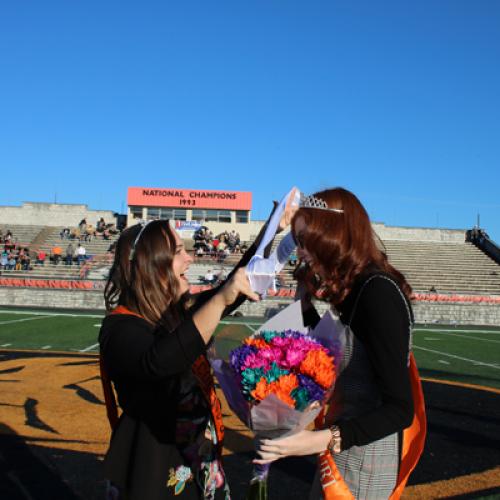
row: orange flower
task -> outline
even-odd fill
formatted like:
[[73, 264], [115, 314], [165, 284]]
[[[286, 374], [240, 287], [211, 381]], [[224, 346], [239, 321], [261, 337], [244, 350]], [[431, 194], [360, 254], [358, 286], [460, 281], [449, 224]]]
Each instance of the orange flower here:
[[329, 388], [333, 384], [335, 377], [335, 373], [333, 367], [333, 358], [327, 354], [322, 350], [310, 350], [300, 365], [300, 372], [311, 377], [320, 385], [325, 388]]
[[249, 337], [244, 340], [245, 344], [254, 346], [258, 349], [269, 349], [270, 347], [263, 339], [257, 338], [253, 338]]
[[283, 375], [279, 380], [269, 383], [263, 376], [256, 385], [256, 388], [250, 394], [257, 400], [262, 400], [274, 393], [278, 398], [292, 407], [295, 407], [295, 402], [290, 394], [298, 385], [298, 380], [295, 374]]
[[295, 403], [294, 399], [290, 396], [290, 394], [286, 392], [281, 390], [278, 388], [274, 393], [278, 398], [293, 408], [295, 408]]
[[278, 385], [279, 390], [289, 394], [299, 385], [297, 377], [295, 374], [282, 375], [275, 383]]
[[256, 385], [256, 388], [252, 391], [251, 392], [252, 397], [253, 397], [257, 400], [262, 400], [264, 399], [273, 392], [272, 387], [273, 384], [268, 384], [266, 379], [263, 376]]

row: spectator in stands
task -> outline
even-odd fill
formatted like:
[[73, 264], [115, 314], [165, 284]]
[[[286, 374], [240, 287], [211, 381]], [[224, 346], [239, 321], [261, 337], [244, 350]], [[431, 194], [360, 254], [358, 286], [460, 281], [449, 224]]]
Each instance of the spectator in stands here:
[[224, 236], [222, 236], [221, 239], [218, 244], [216, 249], [217, 253], [217, 260], [219, 263], [224, 261], [224, 260], [226, 256], [226, 251], [227, 247]]
[[45, 261], [46, 257], [46, 253], [44, 250], [40, 250], [37, 252], [36, 263], [42, 266], [44, 266]]
[[[415, 449], [423, 448], [425, 414], [421, 397], [414, 406], [412, 384], [421, 385], [412, 363], [410, 368], [412, 314], [410, 298], [411, 290], [403, 275], [392, 266], [377, 245], [367, 212], [356, 197], [347, 190], [336, 188], [317, 193], [298, 209], [292, 222], [292, 231], [298, 246], [297, 252], [302, 263], [298, 268], [298, 294], [301, 299], [306, 323], [316, 325], [320, 318], [313, 306], [312, 296], [326, 301], [339, 315], [346, 328], [339, 330], [349, 346], [340, 362], [343, 368], [332, 395], [333, 401], [342, 401], [341, 405], [330, 405], [322, 430], [305, 430], [286, 438], [262, 441], [260, 448], [260, 465], [290, 455], [323, 454], [322, 480], [326, 460], [340, 472], [355, 498], [390, 498], [396, 486], [400, 467], [402, 431], [411, 425], [414, 417], [414, 408], [418, 408], [419, 428], [411, 435], [416, 438]], [[310, 498], [323, 498], [318, 473]], [[404, 446], [409, 445], [406, 434]]]
[[222, 268], [221, 266], [220, 270], [217, 275], [217, 282], [220, 283], [224, 282], [226, 280], [227, 276], [227, 274], [223, 266]]
[[204, 278], [204, 282], [208, 284], [214, 284], [216, 280], [216, 278], [214, 274], [212, 269], [209, 269], [205, 274], [203, 280]]
[[78, 245], [76, 251], [76, 255], [78, 266], [80, 266], [82, 262], [84, 262], [86, 258], [86, 249], [83, 245], [79, 244]]
[[82, 235], [84, 241], [87, 242], [91, 242], [94, 235], [94, 237], [96, 236], [96, 232], [94, 228], [91, 224], [88, 224], [85, 231]]
[[101, 217], [97, 223], [96, 228], [96, 230], [98, 233], [102, 233], [106, 227], [106, 224], [103, 217]]
[[110, 235], [115, 235], [120, 233], [120, 231], [116, 226], [114, 223], [109, 223], [105, 225], [107, 230]]
[[24, 270], [30, 270], [31, 268], [31, 260], [29, 255], [29, 251], [25, 251], [23, 255], [21, 256], [20, 254], [19, 258], [21, 265], [21, 269]]
[[14, 250], [15, 248], [15, 244], [12, 232], [8, 229], [5, 235], [4, 240], [4, 248], [8, 251]]
[[51, 249], [51, 260], [55, 266], [56, 265], [60, 262], [60, 261], [62, 257], [62, 248], [56, 245]]
[[8, 269], [11, 270], [15, 270], [17, 264], [17, 260], [14, 253], [9, 253], [7, 270]]
[[79, 222], [78, 227], [81, 233], [84, 233], [86, 229], [87, 223], [86, 218], [84, 218]]
[[[102, 365], [114, 383], [123, 412], [118, 422], [113, 419], [114, 429], [109, 449], [104, 461], [104, 473], [111, 484], [107, 497], [155, 499], [164, 498], [229, 498], [229, 490], [220, 460], [223, 429], [220, 408], [206, 355], [206, 348], [220, 319], [240, 304], [246, 296], [258, 301], [257, 295], [251, 289], [242, 262], [223, 286], [190, 297], [189, 306], [184, 300], [190, 286], [185, 276], [192, 261], [178, 236], [167, 221], [158, 219], [145, 226], [136, 225], [124, 231], [119, 239], [115, 259], [105, 291], [105, 301], [109, 313], [104, 320], [99, 336]], [[109, 416], [117, 409], [111, 396], [111, 385], [103, 374], [104, 388]], [[176, 475], [186, 480], [182, 485]]]
[[195, 251], [195, 256], [199, 258], [203, 257], [204, 255], [204, 251], [202, 246], [201, 245], [197, 247]]
[[75, 253], [75, 249], [72, 243], [70, 242], [66, 248], [66, 254], [65, 261], [66, 265], [71, 265], [73, 264], [73, 260]]
[[234, 229], [229, 233], [227, 240], [229, 248], [233, 253], [235, 248], [240, 242], [240, 238], [239, 233], [237, 233]]
[[7, 269], [9, 264], [9, 256], [8, 252], [4, 249], [1, 254], [0, 257], [0, 268]]
[[62, 240], [71, 238], [70, 237], [70, 229], [67, 227], [66, 227], [62, 229], [60, 233], [60, 237]]
[[432, 285], [429, 290], [430, 293], [437, 293], [437, 290], [435, 286], [433, 285]]

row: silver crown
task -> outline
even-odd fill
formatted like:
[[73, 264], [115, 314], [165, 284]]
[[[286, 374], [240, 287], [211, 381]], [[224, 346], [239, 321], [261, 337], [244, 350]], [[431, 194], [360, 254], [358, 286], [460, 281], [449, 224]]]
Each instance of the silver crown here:
[[328, 207], [327, 203], [322, 199], [316, 197], [312, 195], [308, 196], [301, 194], [301, 200], [300, 198], [299, 208], [312, 208], [330, 211], [338, 213], [343, 213], [344, 211], [343, 209], [333, 208]]

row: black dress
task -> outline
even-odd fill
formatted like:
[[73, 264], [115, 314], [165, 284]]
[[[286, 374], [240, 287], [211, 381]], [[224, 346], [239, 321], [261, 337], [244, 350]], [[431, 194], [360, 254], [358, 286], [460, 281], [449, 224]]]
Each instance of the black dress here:
[[[123, 412], [113, 432], [109, 449], [104, 461], [104, 474], [110, 483], [107, 498], [123, 500], [162, 500], [170, 498], [229, 500], [230, 496], [217, 449], [217, 438], [208, 403], [191, 368], [196, 359], [206, 354], [206, 346], [192, 319], [192, 314], [216, 293], [216, 288], [191, 297], [191, 308], [178, 310], [179, 320], [166, 322], [176, 325], [170, 328], [152, 325], [140, 317], [128, 314], [111, 314], [104, 319], [99, 337], [102, 360], [117, 393], [119, 405]], [[246, 264], [255, 251], [256, 243], [248, 250], [234, 270]], [[223, 317], [237, 308], [246, 299], [242, 296], [224, 311]]]
[[105, 365], [114, 384], [123, 413], [113, 433], [109, 450], [104, 461], [104, 474], [113, 486], [109, 488], [109, 498], [152, 500], [178, 497], [189, 499], [229, 499], [229, 493], [216, 447], [217, 439], [210, 416], [210, 408], [190, 368], [195, 358], [206, 350], [204, 344], [191, 319], [186, 320], [172, 333], [156, 329], [144, 320], [134, 316], [117, 314], [107, 317], [104, 321], [100, 336], [101, 347]]

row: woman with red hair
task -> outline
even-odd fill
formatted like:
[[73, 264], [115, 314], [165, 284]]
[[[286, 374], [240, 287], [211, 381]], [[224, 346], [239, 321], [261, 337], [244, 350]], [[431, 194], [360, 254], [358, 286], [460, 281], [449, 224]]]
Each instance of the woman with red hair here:
[[[332, 459], [354, 498], [373, 499], [389, 498], [395, 490], [401, 466], [403, 430], [409, 427], [414, 418], [414, 396], [409, 367], [413, 318], [410, 301], [411, 289], [404, 276], [389, 263], [380, 241], [374, 233], [366, 210], [355, 195], [342, 188], [324, 190], [304, 199], [291, 222], [300, 261], [296, 274], [306, 322], [313, 327], [320, 319], [311, 302], [312, 297], [328, 302], [333, 313], [339, 316], [344, 326], [345, 348], [338, 378], [324, 421], [317, 431], [305, 430], [291, 437], [261, 441], [259, 463], [266, 463], [290, 455], [320, 454], [320, 472], [315, 479], [311, 498], [339, 498], [329, 494], [330, 483], [324, 471], [335, 468], [332, 462], [321, 462], [326, 457]], [[424, 437], [421, 427], [419, 437]]]

